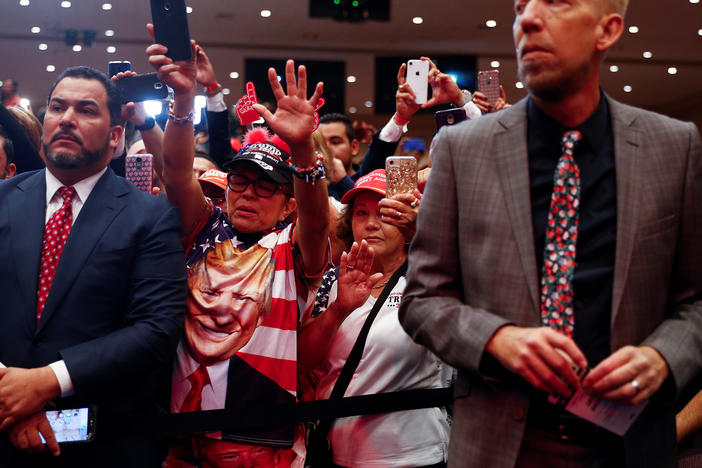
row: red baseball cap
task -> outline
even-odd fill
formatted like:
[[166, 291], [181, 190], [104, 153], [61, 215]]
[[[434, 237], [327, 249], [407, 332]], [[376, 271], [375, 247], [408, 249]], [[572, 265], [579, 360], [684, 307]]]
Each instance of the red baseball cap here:
[[203, 173], [198, 179], [202, 185], [203, 181], [204, 182], [210, 183], [218, 187], [223, 190], [225, 190], [227, 185], [227, 173], [214, 169], [210, 169]]
[[344, 194], [341, 200], [342, 203], [346, 204], [350, 203], [355, 196], [361, 191], [368, 190], [373, 191], [385, 196], [386, 192], [386, 171], [383, 169], [377, 169], [358, 179], [353, 188]]

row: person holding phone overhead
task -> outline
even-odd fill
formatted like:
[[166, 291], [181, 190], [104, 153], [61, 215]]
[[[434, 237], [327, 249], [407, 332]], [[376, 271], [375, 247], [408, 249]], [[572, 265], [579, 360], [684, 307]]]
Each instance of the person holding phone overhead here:
[[[205, 196], [192, 170], [194, 153], [192, 120], [198, 63], [197, 45], [192, 41], [193, 54], [188, 61], [175, 62], [167, 56], [168, 49], [161, 44], [153, 44], [147, 50], [150, 64], [156, 69], [160, 79], [174, 89], [174, 99], [164, 137], [162, 178], [169, 200], [182, 212], [188, 273], [189, 295], [184, 335], [178, 348], [171, 388], [171, 412], [182, 412], [215, 409], [247, 409], [294, 403], [297, 395], [297, 353], [298, 303], [304, 303], [311, 288], [316, 286], [327, 265], [329, 220], [327, 193], [322, 162], [312, 150], [315, 105], [321, 97], [323, 85], [319, 82], [308, 99], [306, 68], [289, 60], [285, 68], [286, 91], [278, 80], [274, 69], [269, 69], [268, 78], [278, 105], [274, 114], [258, 103], [253, 106], [276, 134], [270, 137], [264, 129], [250, 133], [240, 152], [227, 165], [226, 210], [216, 207]], [[266, 459], [300, 463], [305, 449], [302, 433], [295, 433], [292, 425], [254, 430], [225, 431], [180, 441], [172, 447], [165, 465], [196, 464], [211, 457], [192, 448], [221, 450], [227, 442], [234, 452], [247, 452], [254, 448], [267, 453]], [[212, 444], [200, 437], [221, 439], [223, 444]]]
[[[627, 0], [515, 0], [513, 33], [519, 73], [530, 95], [510, 108], [441, 131], [434, 149], [434, 162], [410, 255], [408, 280], [399, 319], [410, 336], [458, 369], [449, 459], [449, 467], [675, 467], [675, 395], [701, 371], [702, 335], [702, 144], [696, 126], [611, 100], [600, 88], [599, 74], [603, 58], [623, 33]], [[595, 418], [588, 416], [587, 409], [609, 409]]]
[[[397, 315], [405, 284], [406, 254], [405, 245], [414, 235], [414, 221], [419, 208], [420, 192], [404, 193], [386, 199], [386, 173], [380, 168], [359, 179], [352, 190], [346, 193], [342, 200], [346, 205], [337, 234], [347, 245], [348, 253], [342, 254], [339, 268], [330, 270], [325, 275], [314, 305], [307, 315], [300, 330], [299, 355], [300, 371], [310, 399], [328, 399], [331, 395], [354, 396], [413, 389], [441, 387], [441, 362], [428, 350], [412, 342], [402, 330]], [[440, 408], [426, 408], [378, 415], [342, 418], [334, 421], [328, 433], [335, 465], [346, 467], [402, 467], [443, 466], [447, 455], [448, 425], [445, 411]], [[359, 362], [346, 388], [337, 389], [339, 376], [366, 320], [372, 320]]]
[[[181, 226], [179, 212], [163, 200], [142, 192], [112, 172], [108, 166], [122, 133], [119, 94], [113, 83], [102, 73], [84, 66], [65, 69], [51, 89], [44, 124], [42, 157], [47, 169], [24, 173], [0, 183], [0, 282], [2, 326], [0, 330], [0, 361], [9, 367], [0, 371], [0, 465], [15, 467], [69, 466], [74, 467], [111, 466], [156, 467], [164, 455], [155, 435], [135, 434], [124, 426], [132, 418], [157, 410], [155, 402], [161, 370], [168, 368], [181, 333], [186, 295], [184, 256], [179, 237]], [[99, 413], [95, 441], [58, 446], [44, 412], [52, 402], [64, 408], [82, 408], [93, 404]], [[45, 446], [40, 442], [39, 432], [49, 442]]]

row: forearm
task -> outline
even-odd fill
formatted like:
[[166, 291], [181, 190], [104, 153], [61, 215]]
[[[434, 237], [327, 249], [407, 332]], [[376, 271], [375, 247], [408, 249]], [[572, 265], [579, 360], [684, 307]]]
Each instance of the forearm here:
[[678, 443], [682, 443], [702, 429], [702, 392], [700, 392], [677, 414], [676, 419], [677, 437]]
[[[300, 248], [305, 268], [309, 274], [319, 273], [326, 267], [328, 244], [327, 240], [329, 231], [329, 204], [326, 184], [322, 180], [318, 180], [314, 183], [295, 177], [294, 184], [294, 192], [297, 205], [298, 219], [296, 229], [296, 241]], [[316, 160], [311, 144], [291, 147], [292, 157], [296, 165], [303, 168], [312, 166]]]
[[141, 136], [147, 153], [153, 155], [153, 167], [160, 179], [163, 174], [163, 142], [164, 134], [160, 127], [156, 124], [149, 130], [140, 131]]
[[316, 368], [325, 357], [341, 323], [348, 314], [343, 312], [337, 307], [337, 303], [333, 302], [322, 314], [317, 317], [311, 317], [306, 323], [302, 325], [298, 337], [298, 368], [301, 375], [307, 374]]
[[[193, 178], [194, 143], [193, 134], [193, 122], [177, 123], [169, 119], [163, 137], [163, 172], [164, 182], [168, 188], [182, 186]], [[180, 117], [187, 116], [194, 108], [194, 94], [175, 95], [173, 111], [174, 115]]]

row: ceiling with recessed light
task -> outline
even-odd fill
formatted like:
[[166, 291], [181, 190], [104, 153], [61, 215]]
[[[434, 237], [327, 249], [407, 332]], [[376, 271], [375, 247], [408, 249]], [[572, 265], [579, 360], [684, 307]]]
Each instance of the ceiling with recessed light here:
[[[435, 54], [474, 54], [478, 56], [478, 69], [490, 69], [492, 61], [498, 61], [508, 98], [513, 102], [524, 95], [524, 90], [517, 87], [516, 66], [511, 28], [513, 16], [510, 2], [460, 1], [437, 3], [420, 0], [391, 1], [391, 22], [340, 23], [330, 19], [310, 18], [308, 0], [273, 1], [189, 0], [191, 36], [204, 46], [215, 66], [219, 80], [231, 92], [227, 99], [233, 101], [242, 94], [244, 59], [254, 57], [345, 60], [347, 73], [356, 77], [356, 82], [346, 84], [346, 105], [357, 109], [358, 114], [372, 115], [374, 90], [374, 59], [376, 55], [405, 55], [409, 58]], [[1, 58], [3, 65], [0, 79], [14, 77], [21, 83], [21, 93], [36, 103], [43, 101], [50, 84], [60, 71], [70, 65], [86, 64], [105, 70], [109, 60], [130, 60], [138, 72], [150, 71], [143, 52], [150, 42], [144, 26], [151, 19], [147, 0], [114, 0], [110, 3], [90, 0], [2, 0], [3, 13], [0, 17]], [[699, 0], [638, 0], [631, 3], [627, 17], [627, 29], [618, 43], [609, 53], [602, 71], [602, 85], [608, 93], [621, 101], [701, 122], [702, 103], [702, 5]], [[75, 51], [63, 43], [66, 29], [96, 32], [95, 44]]]

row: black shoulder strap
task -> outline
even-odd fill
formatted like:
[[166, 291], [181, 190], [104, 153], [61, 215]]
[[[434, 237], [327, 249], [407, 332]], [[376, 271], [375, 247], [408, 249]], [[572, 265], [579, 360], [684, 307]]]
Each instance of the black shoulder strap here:
[[407, 268], [407, 261], [405, 261], [402, 266], [395, 271], [384, 288], [382, 292], [378, 297], [366, 320], [338, 378], [329, 398], [334, 399], [342, 398], [361, 359], [367, 337], [373, 321], [401, 276], [405, 275]]

